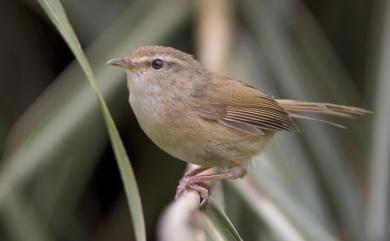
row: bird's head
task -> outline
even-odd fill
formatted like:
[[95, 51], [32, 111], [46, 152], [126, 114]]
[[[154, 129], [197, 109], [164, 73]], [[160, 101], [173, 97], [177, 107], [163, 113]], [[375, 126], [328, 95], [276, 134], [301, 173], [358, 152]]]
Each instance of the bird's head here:
[[121, 67], [133, 77], [140, 77], [143, 79], [148, 79], [157, 81], [167, 77], [172, 77], [172, 75], [176, 75], [185, 72], [191, 72], [191, 70], [195, 70], [200, 68], [200, 63], [188, 54], [170, 47], [156, 46], [146, 46], [135, 49], [125, 57], [112, 59], [106, 63], [111, 65]]

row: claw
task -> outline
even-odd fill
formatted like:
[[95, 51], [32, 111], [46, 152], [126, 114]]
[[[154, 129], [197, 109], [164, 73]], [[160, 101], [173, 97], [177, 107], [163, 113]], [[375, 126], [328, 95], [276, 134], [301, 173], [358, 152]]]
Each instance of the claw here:
[[210, 194], [210, 186], [205, 183], [196, 183], [198, 184], [193, 184], [189, 187], [193, 190], [198, 192], [200, 196], [201, 201], [199, 206], [200, 208], [204, 206], [207, 202], [209, 198]]
[[233, 167], [224, 173], [212, 174], [196, 175], [208, 169], [206, 168], [200, 167], [189, 172], [185, 174], [183, 178], [179, 182], [176, 192], [175, 199], [178, 199], [185, 191], [189, 190], [193, 190], [199, 193], [201, 199], [200, 206], [201, 207], [205, 205], [210, 195], [210, 186], [206, 182], [210, 182], [218, 180], [229, 179], [234, 179], [243, 177], [246, 173], [246, 169], [241, 166]]
[[[201, 202], [200, 203], [199, 208], [202, 208], [207, 202], [209, 198], [210, 194], [209, 189], [204, 188], [204, 190], [203, 190], [204, 192], [199, 192], [201, 198]], [[199, 187], [201, 187], [200, 185]]]
[[184, 176], [180, 181], [176, 191], [175, 199], [178, 199], [185, 191], [192, 190], [198, 192], [201, 200], [200, 205], [199, 207], [203, 207], [207, 202], [209, 198], [210, 194], [210, 189], [209, 185], [203, 182], [199, 183], [194, 182], [192, 177], [190, 176]]
[[175, 198], [176, 199], [178, 199], [184, 192], [188, 190], [190, 185], [193, 184], [193, 183], [190, 176], [185, 176], [179, 181], [179, 185], [177, 187]]
[[205, 198], [201, 199], [201, 201], [199, 207], [200, 208], [201, 208], [207, 203], [208, 199], [209, 198]]

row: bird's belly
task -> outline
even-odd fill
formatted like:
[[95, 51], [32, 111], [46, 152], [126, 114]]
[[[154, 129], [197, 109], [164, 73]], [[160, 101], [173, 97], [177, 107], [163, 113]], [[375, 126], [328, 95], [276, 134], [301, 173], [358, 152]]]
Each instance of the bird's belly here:
[[170, 100], [162, 99], [158, 92], [145, 89], [146, 88], [139, 88], [130, 95], [129, 101], [141, 128], [152, 141], [163, 150], [172, 156], [187, 162], [209, 167], [218, 166], [231, 166], [243, 164], [259, 152], [272, 135], [271, 132], [261, 136], [255, 136], [248, 133], [242, 132], [214, 121], [201, 118], [198, 113], [192, 112], [190, 107], [179, 109], [178, 104]]
[[191, 116], [191, 114], [182, 115], [175, 118], [167, 118], [166, 113], [162, 113], [158, 109], [151, 110], [147, 114], [144, 108], [138, 109], [133, 107], [134, 112], [141, 127], [148, 137], [158, 146], [163, 150], [172, 156], [186, 162], [208, 167], [220, 166], [220, 167], [240, 165], [246, 162], [260, 151], [266, 142], [271, 136], [271, 134], [260, 136], [254, 136], [250, 134], [241, 132], [213, 121], [204, 120], [196, 115]]
[[186, 136], [190, 136], [182, 144], [187, 154], [190, 153], [187, 157], [187, 162], [193, 163], [203, 166], [212, 167], [216, 166], [221, 167], [226, 167], [245, 164], [253, 157], [258, 154], [272, 136], [271, 132], [261, 136], [255, 136], [251, 134], [242, 132], [219, 123], [215, 121], [211, 121], [200, 119], [197, 127], [193, 127], [191, 134], [186, 134]]

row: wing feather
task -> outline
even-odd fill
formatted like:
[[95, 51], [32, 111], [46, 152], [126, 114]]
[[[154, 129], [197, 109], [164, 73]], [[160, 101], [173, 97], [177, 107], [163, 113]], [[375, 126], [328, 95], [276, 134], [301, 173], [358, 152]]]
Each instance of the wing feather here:
[[255, 88], [234, 80], [218, 77], [223, 83], [207, 86], [207, 89], [202, 92], [202, 101], [195, 109], [201, 113], [201, 117], [211, 120], [214, 120], [231, 127], [245, 132], [249, 132], [256, 135], [263, 134], [263, 130], [270, 131], [300, 131], [289, 115], [289, 113], [277, 102], [271, 97], [264, 94]]
[[298, 131], [298, 129], [294, 122], [290, 118], [287, 113], [275, 113], [275, 111], [270, 110], [254, 109], [253, 111], [249, 111], [246, 109], [243, 110], [239, 108], [234, 108], [228, 107], [228, 111], [226, 113], [226, 117], [222, 118], [229, 118], [234, 120], [251, 124], [261, 129], [273, 131], [280, 131], [284, 130], [289, 131]]

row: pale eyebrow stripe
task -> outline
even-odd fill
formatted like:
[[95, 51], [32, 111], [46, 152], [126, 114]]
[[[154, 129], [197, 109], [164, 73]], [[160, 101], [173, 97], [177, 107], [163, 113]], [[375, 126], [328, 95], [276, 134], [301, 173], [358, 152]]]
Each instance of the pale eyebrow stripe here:
[[172, 56], [162, 55], [154, 55], [153, 57], [147, 56], [139, 57], [135, 59], [135, 62], [145, 62], [150, 61], [154, 59], [162, 59], [163, 61], [172, 62], [177, 62], [183, 64], [183, 63], [180, 59], [174, 58], [170, 57]]

